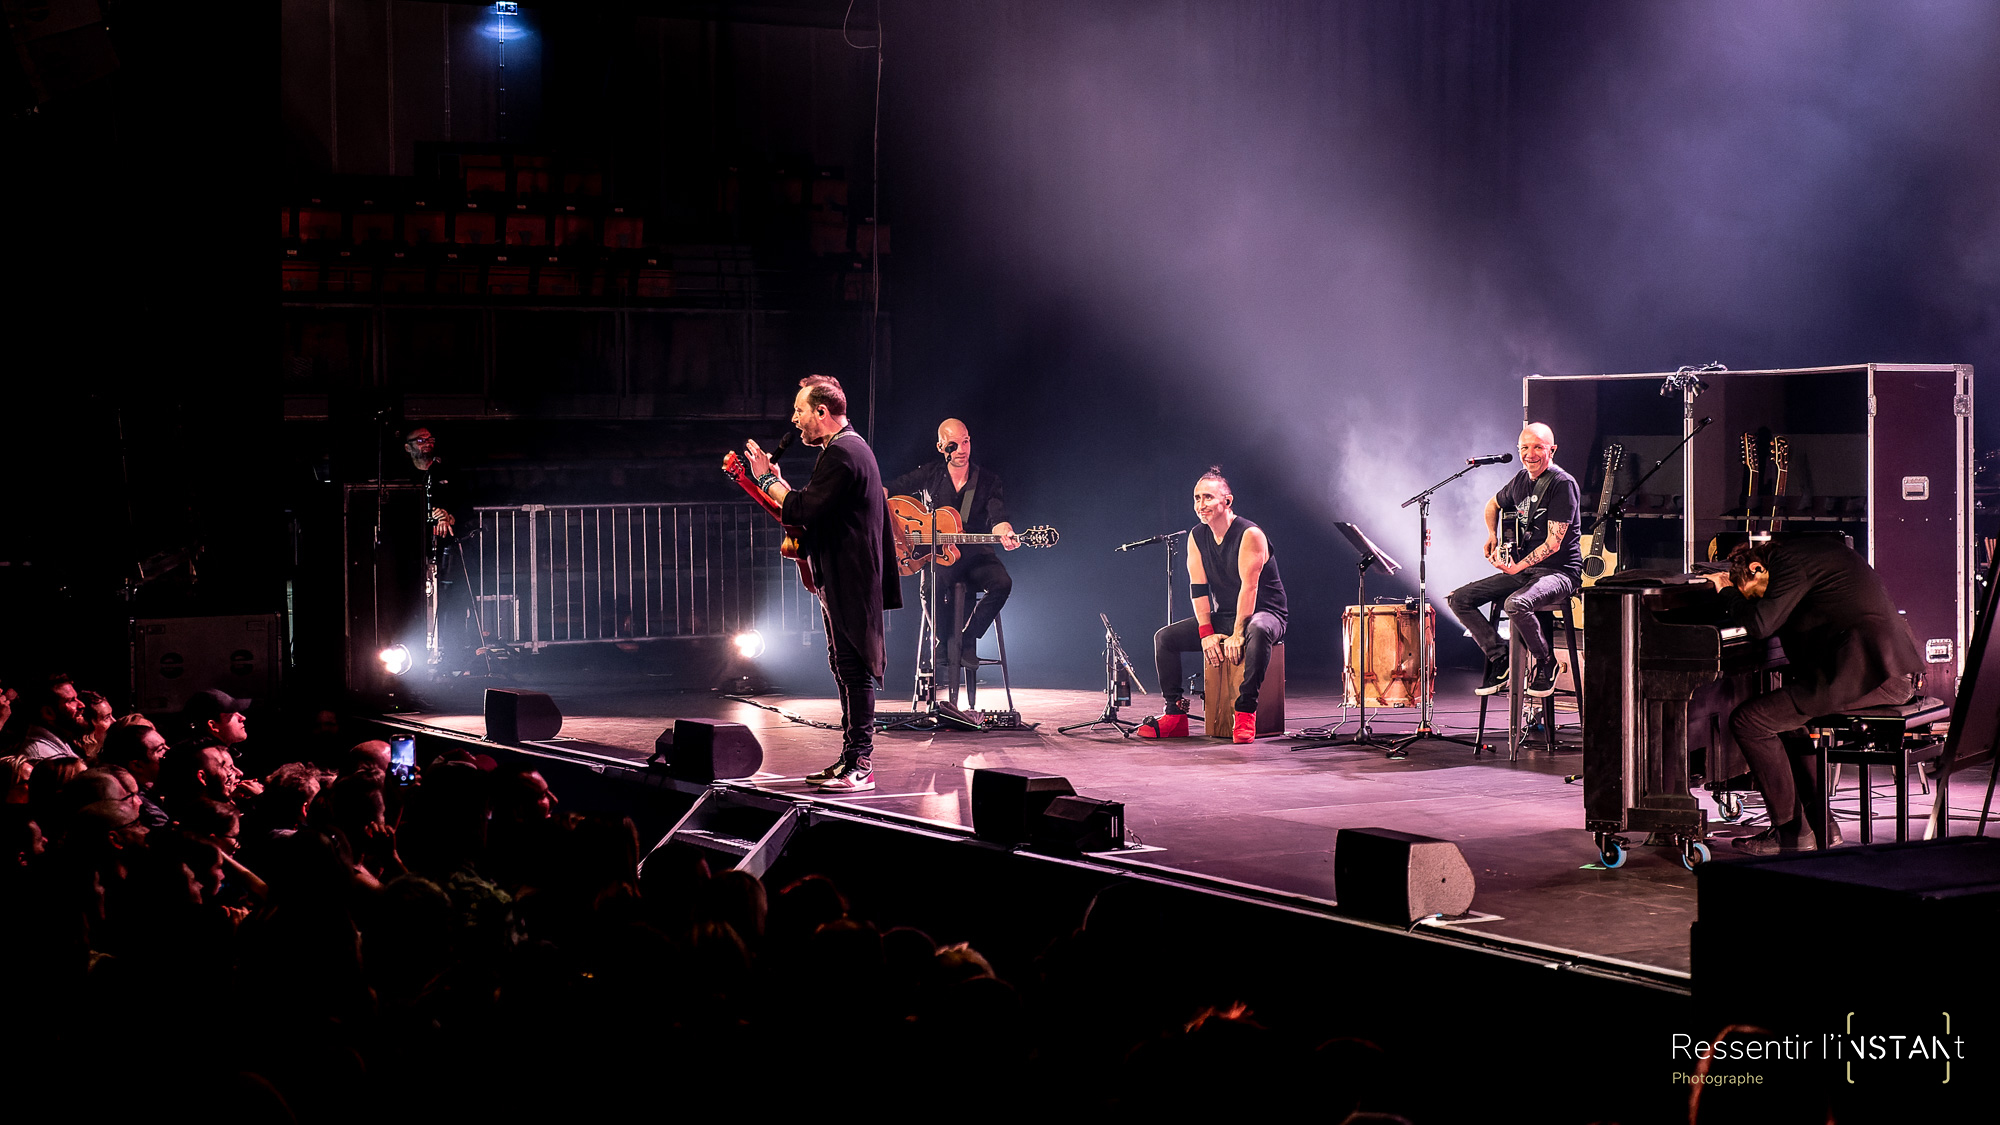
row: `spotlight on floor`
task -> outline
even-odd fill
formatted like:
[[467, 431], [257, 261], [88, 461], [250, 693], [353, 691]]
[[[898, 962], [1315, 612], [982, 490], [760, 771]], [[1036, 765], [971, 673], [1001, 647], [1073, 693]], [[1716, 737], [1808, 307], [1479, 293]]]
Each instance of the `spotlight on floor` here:
[[395, 644], [378, 652], [378, 659], [389, 674], [396, 676], [404, 675], [413, 666], [414, 660], [409, 650], [404, 644]]
[[737, 695], [767, 694], [772, 688], [768, 680], [760, 671], [756, 662], [766, 651], [766, 641], [760, 630], [750, 629], [734, 636], [728, 649], [723, 650], [724, 657], [711, 688], [716, 692]]

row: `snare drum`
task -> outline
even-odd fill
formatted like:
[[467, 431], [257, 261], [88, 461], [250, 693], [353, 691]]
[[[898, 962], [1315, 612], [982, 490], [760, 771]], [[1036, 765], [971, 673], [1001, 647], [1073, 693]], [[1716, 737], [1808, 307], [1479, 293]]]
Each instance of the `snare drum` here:
[[[1345, 607], [1342, 624], [1344, 654], [1343, 706], [1358, 704], [1357, 685], [1365, 689], [1367, 705], [1372, 708], [1416, 707], [1420, 705], [1419, 677], [1420, 643], [1435, 643], [1436, 607], [1425, 606], [1423, 638], [1419, 639], [1417, 610], [1398, 604]], [[1366, 619], [1368, 667], [1363, 669], [1361, 652], [1362, 620]], [[1434, 688], [1435, 666], [1430, 677]]]

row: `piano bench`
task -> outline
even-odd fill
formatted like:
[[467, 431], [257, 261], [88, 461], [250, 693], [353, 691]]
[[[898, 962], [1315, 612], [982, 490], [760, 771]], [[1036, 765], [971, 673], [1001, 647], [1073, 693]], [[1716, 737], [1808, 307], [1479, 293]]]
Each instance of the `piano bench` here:
[[[1951, 706], [1935, 698], [1923, 697], [1905, 704], [1857, 709], [1814, 718], [1806, 726], [1825, 735], [1820, 747], [1822, 756], [1824, 823], [1832, 823], [1831, 803], [1839, 764], [1852, 764], [1858, 767], [1860, 791], [1860, 837], [1863, 844], [1872, 843], [1874, 816], [1869, 771], [1871, 766], [1888, 766], [1893, 772], [1896, 788], [1896, 840], [1907, 841], [1909, 815], [1907, 781], [1910, 768], [1935, 759], [1943, 750], [1943, 739], [1911, 745], [1908, 736], [1915, 731], [1950, 718]], [[1933, 804], [1945, 805], [1947, 780], [1941, 778]], [[1932, 826], [1949, 825], [1944, 818], [1933, 815]]]

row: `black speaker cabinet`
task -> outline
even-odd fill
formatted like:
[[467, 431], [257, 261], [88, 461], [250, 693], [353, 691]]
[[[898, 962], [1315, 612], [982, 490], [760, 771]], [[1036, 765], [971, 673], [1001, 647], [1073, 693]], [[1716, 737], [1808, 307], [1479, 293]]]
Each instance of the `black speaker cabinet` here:
[[1124, 846], [1124, 807], [1122, 803], [1077, 796], [1055, 796], [1036, 823], [1033, 843], [1037, 850], [1066, 855], [1113, 850]]
[[993, 768], [974, 770], [971, 787], [974, 834], [980, 839], [1011, 845], [1025, 844], [1033, 840], [1037, 821], [1057, 796], [1074, 796], [1075, 791], [1066, 778], [1030, 770]]
[[704, 783], [720, 779], [747, 778], [762, 769], [764, 758], [761, 744], [750, 728], [736, 722], [677, 719], [656, 741], [654, 759], [665, 762], [668, 775], [676, 779]]
[[509, 744], [553, 739], [559, 734], [562, 724], [562, 714], [550, 695], [539, 692], [490, 688], [485, 691], [484, 704], [486, 735], [489, 740]]
[[1470, 910], [1475, 884], [1470, 867], [1455, 843], [1382, 828], [1340, 829], [1335, 842], [1336, 901], [1343, 913], [1402, 926], [1432, 915], [1456, 916]]

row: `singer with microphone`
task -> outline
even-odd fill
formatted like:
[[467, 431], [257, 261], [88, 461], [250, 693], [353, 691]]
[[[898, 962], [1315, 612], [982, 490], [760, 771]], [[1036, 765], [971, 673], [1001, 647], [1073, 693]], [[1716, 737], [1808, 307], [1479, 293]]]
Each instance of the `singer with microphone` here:
[[[989, 545], [962, 544], [958, 561], [947, 569], [939, 569], [938, 642], [934, 666], [939, 672], [944, 707], [955, 709], [961, 663], [968, 665], [968, 675], [976, 675], [977, 642], [990, 627], [1011, 594], [1011, 574]], [[890, 493], [901, 496], [927, 491], [934, 506], [957, 509], [965, 533], [1000, 535], [1001, 546], [1011, 552], [1021, 545], [1005, 512], [1004, 491], [999, 475], [971, 461], [972, 440], [965, 422], [949, 417], [938, 426], [936, 447], [943, 458], [903, 474], [889, 484]], [[962, 588], [967, 598], [977, 598], [961, 629], [951, 628], [958, 619], [957, 591]]]
[[423, 493], [424, 546], [422, 584], [425, 607], [427, 663], [438, 672], [467, 671], [482, 642], [458, 525], [471, 509], [456, 461], [448, 463], [440, 453], [434, 434], [428, 427], [418, 426], [405, 434], [403, 447], [414, 471], [413, 478]]
[[791, 420], [805, 442], [822, 449], [806, 484], [794, 490], [776, 471], [772, 456], [752, 441], [745, 447], [750, 470], [759, 488], [780, 505], [783, 524], [800, 529], [800, 545], [818, 584], [828, 641], [829, 661], [840, 697], [843, 741], [840, 759], [805, 779], [827, 793], [873, 791], [872, 756], [875, 688], [886, 670], [884, 610], [902, 605], [891, 539], [884, 533], [888, 514], [877, 461], [865, 441], [847, 421], [847, 399], [837, 379], [816, 374], [801, 381]]
[[[1557, 446], [1549, 426], [1532, 422], [1521, 433], [1517, 444], [1523, 468], [1485, 504], [1485, 557], [1500, 573], [1459, 587], [1447, 596], [1447, 605], [1486, 655], [1485, 673], [1476, 694], [1490, 695], [1505, 689], [1510, 675], [1508, 648], [1482, 610], [1487, 605], [1499, 601], [1532, 664], [1525, 689], [1530, 696], [1543, 697], [1553, 694], [1556, 668], [1550, 641], [1542, 629], [1536, 612], [1567, 602], [1581, 585], [1580, 490], [1576, 479], [1553, 462]], [[1510, 513], [1510, 540], [1503, 544], [1499, 519], [1503, 511]], [[1473, 464], [1505, 463], [1509, 455], [1473, 458]]]

